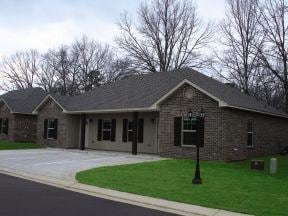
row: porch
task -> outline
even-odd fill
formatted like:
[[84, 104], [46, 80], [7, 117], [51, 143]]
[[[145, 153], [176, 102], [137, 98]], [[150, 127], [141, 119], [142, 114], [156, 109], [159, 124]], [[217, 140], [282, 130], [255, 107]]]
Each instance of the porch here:
[[122, 113], [112, 113], [82, 114], [80, 122], [80, 134], [79, 145], [80, 149], [87, 149], [104, 150], [113, 151], [130, 152], [134, 154], [140, 153], [157, 154], [159, 149], [158, 144], [158, 126], [159, 112], [124, 112]]

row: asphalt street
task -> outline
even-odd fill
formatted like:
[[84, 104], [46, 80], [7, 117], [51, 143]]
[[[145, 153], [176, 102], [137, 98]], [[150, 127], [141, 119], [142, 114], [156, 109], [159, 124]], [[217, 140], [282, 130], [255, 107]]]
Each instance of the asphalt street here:
[[10, 176], [6, 175], [0, 174], [0, 215], [7, 216], [83, 216], [136, 216], [171, 216], [175, 214], [171, 214], [127, 204], [104, 199], [86, 195], [58, 188]]

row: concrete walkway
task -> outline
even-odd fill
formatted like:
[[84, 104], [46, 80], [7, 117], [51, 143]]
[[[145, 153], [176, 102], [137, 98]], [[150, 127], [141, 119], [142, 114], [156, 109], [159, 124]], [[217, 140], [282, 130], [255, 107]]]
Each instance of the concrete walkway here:
[[160, 157], [148, 155], [133, 156], [123, 153], [92, 152], [64, 151], [60, 150], [43, 149], [39, 150], [32, 150], [0, 151], [0, 173], [9, 175], [37, 182], [77, 192], [93, 196], [120, 202], [167, 212], [187, 216], [243, 216], [244, 214], [237, 213], [221, 210], [192, 205], [170, 201], [133, 194], [106, 189], [82, 184], [77, 182], [74, 178], [74, 174], [79, 170], [100, 166], [118, 164], [135, 163], [149, 161], [160, 160]]

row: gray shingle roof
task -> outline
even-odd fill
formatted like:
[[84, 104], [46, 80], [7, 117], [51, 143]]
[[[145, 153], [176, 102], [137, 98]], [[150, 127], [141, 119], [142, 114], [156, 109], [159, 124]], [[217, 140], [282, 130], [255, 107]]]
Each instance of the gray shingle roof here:
[[37, 106], [44, 98], [47, 94], [43, 89], [39, 88], [27, 88], [29, 89], [18, 90], [7, 92], [7, 93], [0, 96], [0, 99], [3, 99], [7, 104], [13, 113], [33, 114], [32, 113], [33, 111]]
[[283, 115], [288, 117], [288, 115], [281, 111], [271, 106], [266, 105], [262, 102], [257, 100], [253, 97], [244, 94], [237, 89], [222, 83], [190, 68], [184, 68], [184, 69], [162, 73], [158, 73], [132, 76], [127, 78], [105, 86], [99, 87], [92, 91], [84, 94], [72, 97], [55, 96], [55, 98], [67, 111], [82, 111], [97, 110], [120, 109], [147, 108], [152, 105], [185, 79], [188, 80], [210, 94], [231, 106], [279, 115]]

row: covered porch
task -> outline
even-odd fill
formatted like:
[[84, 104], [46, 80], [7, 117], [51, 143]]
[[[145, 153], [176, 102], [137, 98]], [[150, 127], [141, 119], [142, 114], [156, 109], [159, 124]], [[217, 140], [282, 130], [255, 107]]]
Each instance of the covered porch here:
[[110, 113], [91, 113], [81, 114], [80, 127], [80, 136], [79, 145], [80, 149], [91, 149], [113, 151], [130, 152], [135, 155], [139, 153], [158, 154], [159, 150], [158, 143], [158, 130], [159, 112], [112, 112]]

